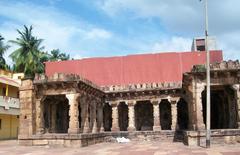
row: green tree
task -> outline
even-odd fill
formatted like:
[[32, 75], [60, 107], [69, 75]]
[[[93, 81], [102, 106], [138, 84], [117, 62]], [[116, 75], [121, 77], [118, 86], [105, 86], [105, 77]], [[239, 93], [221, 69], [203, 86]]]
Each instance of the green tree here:
[[65, 60], [69, 60], [70, 58], [70, 56], [64, 53], [60, 53], [62, 52], [58, 49], [55, 49], [50, 52], [49, 60], [52, 61], [58, 61], [63, 60], [61, 61]]
[[24, 29], [23, 31], [17, 30], [18, 34], [19, 32], [20, 37], [15, 40], [10, 40], [10, 42], [20, 47], [14, 51], [14, 52], [10, 54], [10, 56], [14, 63], [14, 70], [18, 72], [24, 72], [26, 77], [34, 77], [35, 73], [42, 73], [44, 70], [44, 66], [43, 62], [46, 56], [46, 53], [42, 52], [44, 48], [45, 47], [41, 46], [43, 40], [33, 36], [32, 31], [33, 27], [31, 25], [28, 29], [28, 27], [24, 25]]
[[5, 60], [3, 56], [5, 52], [9, 47], [9, 46], [4, 44], [3, 40], [5, 39], [0, 35], [0, 69], [7, 69], [7, 65]]

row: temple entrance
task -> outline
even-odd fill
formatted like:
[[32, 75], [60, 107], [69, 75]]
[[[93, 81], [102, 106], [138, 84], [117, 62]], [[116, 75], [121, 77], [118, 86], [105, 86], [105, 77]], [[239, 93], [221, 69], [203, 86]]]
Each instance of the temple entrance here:
[[66, 133], [68, 132], [69, 124], [69, 106], [68, 99], [64, 96], [66, 95], [56, 95], [52, 96], [47, 96], [43, 102], [43, 106], [44, 122], [45, 132], [48, 133]]
[[111, 131], [112, 125], [112, 107], [108, 104], [110, 103], [105, 103], [103, 109], [103, 123], [104, 131]]
[[153, 130], [153, 105], [149, 102], [151, 101], [138, 101], [134, 108], [135, 110], [135, 122], [136, 130], [139, 131]]
[[177, 117], [178, 127], [180, 130], [184, 130], [188, 129], [188, 123], [189, 119], [188, 114], [188, 106], [187, 102], [183, 99], [181, 98], [179, 102], [177, 104]]
[[160, 107], [160, 122], [162, 130], [171, 130], [172, 121], [171, 110], [171, 106], [170, 102], [166, 99], [165, 99], [161, 101], [160, 104], [159, 109]]
[[[237, 113], [236, 104], [234, 101], [234, 94], [233, 90], [226, 86], [224, 87], [212, 87], [211, 90], [211, 129], [220, 129], [237, 128]], [[202, 98], [203, 114], [203, 118], [205, 125], [206, 123], [206, 93], [205, 89], [202, 93]]]
[[126, 102], [120, 102], [120, 104], [118, 106], [118, 115], [119, 125], [120, 131], [127, 131], [128, 125], [128, 106], [124, 103]]

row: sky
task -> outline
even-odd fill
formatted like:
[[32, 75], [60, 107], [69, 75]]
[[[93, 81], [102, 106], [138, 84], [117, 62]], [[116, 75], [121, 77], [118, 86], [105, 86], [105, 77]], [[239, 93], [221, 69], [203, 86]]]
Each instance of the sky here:
[[[33, 34], [39, 38], [44, 40], [42, 45], [45, 47], [45, 51], [50, 51], [53, 49], [59, 49], [63, 52], [70, 54], [72, 58], [77, 59], [89, 57], [98, 57], [115, 56], [145, 53], [170, 52], [190, 51], [193, 37], [204, 36], [204, 3], [197, 0], [40, 0], [0, 0], [0, 34], [4, 37], [6, 41], [15, 39], [19, 36], [16, 30], [22, 30], [24, 25], [28, 26], [33, 25]], [[225, 60], [231, 59], [233, 60], [240, 59], [239, 49], [240, 49], [240, 0], [209, 0], [209, 36], [216, 36], [218, 49], [223, 50]], [[6, 52], [5, 57], [10, 64], [11, 62], [8, 56], [17, 47], [9, 43], [12, 47]]]

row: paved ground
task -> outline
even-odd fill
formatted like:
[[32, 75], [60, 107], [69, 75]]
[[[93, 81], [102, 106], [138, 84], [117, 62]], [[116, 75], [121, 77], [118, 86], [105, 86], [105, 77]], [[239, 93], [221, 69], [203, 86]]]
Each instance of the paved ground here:
[[190, 154], [193, 155], [240, 155], [240, 145], [212, 146], [211, 150], [199, 147], [189, 147], [185, 146], [181, 143], [172, 143], [150, 142], [131, 142], [126, 144], [110, 143], [104, 143], [93, 145], [88, 147], [80, 148], [60, 148], [38, 147], [33, 147], [17, 146], [17, 141], [0, 141], [0, 155], [58, 155], [129, 155], [186, 155]]

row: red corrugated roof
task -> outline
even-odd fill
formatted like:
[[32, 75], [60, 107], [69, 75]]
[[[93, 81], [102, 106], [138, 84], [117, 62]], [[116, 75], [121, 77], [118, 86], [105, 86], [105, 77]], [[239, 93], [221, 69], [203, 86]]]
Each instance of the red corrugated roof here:
[[[206, 61], [206, 52], [173, 52], [171, 53], [142, 54], [137, 55], [133, 55], [114, 57], [93, 58], [89, 58], [78, 60], [74, 60], [54, 62], [46, 62], [45, 72], [47, 76], [53, 75], [55, 73], [65, 73], [69, 74], [71, 73], [80, 75], [87, 79], [92, 81], [100, 86], [119, 85], [134, 84], [141, 83], [164, 82], [181, 82], [183, 73], [190, 71], [193, 65], [198, 64], [204, 64]], [[219, 62], [223, 60], [222, 51], [211, 51], [211, 62]]]

